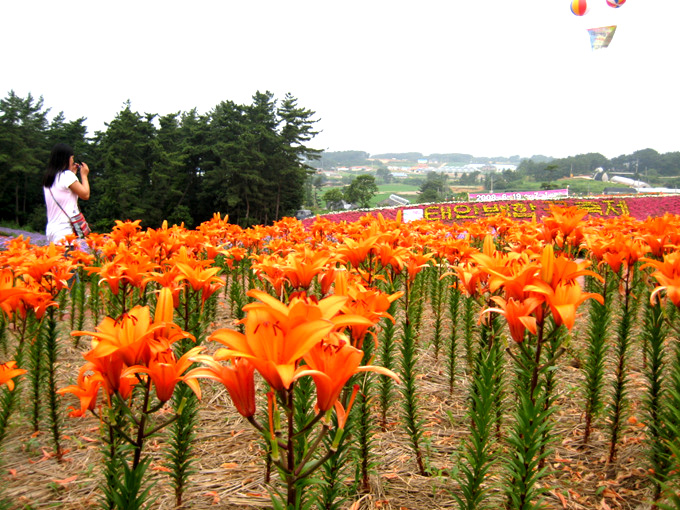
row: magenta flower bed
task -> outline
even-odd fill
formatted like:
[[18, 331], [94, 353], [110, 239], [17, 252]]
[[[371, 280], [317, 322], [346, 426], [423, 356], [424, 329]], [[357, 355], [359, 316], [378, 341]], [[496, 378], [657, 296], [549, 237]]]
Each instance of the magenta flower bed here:
[[[549, 205], [570, 206], [577, 206], [588, 210], [590, 217], [609, 218], [628, 215], [639, 220], [644, 220], [651, 216], [661, 216], [667, 213], [680, 214], [680, 195], [667, 196], [626, 197], [574, 198], [555, 200], [537, 200], [533, 201], [521, 200], [480, 203], [464, 202], [433, 204], [419, 204], [403, 207], [331, 213], [320, 217], [335, 222], [354, 222], [369, 212], [382, 214], [386, 219], [395, 219], [398, 211], [409, 211], [404, 214], [413, 214], [429, 221], [437, 221], [452, 222], [474, 220], [493, 216], [505, 211], [513, 219], [539, 220], [549, 214]], [[314, 223], [315, 217], [303, 221], [306, 227]]]

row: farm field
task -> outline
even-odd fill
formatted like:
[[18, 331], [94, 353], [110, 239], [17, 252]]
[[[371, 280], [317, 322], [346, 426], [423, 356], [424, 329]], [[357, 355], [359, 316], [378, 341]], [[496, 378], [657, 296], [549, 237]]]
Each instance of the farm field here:
[[22, 373], [0, 370], [0, 504], [10, 509], [124, 507], [122, 501], [157, 508], [272, 508], [273, 501], [294, 507], [372, 509], [516, 508], [581, 509], [644, 509], [677, 496], [680, 411], [680, 345], [678, 335], [680, 217], [674, 215], [638, 220], [629, 216], [602, 219], [574, 206], [555, 206], [537, 223], [492, 216], [465, 223], [401, 222], [374, 212], [350, 223], [281, 221], [270, 227], [240, 228], [217, 216], [193, 231], [177, 227], [143, 230], [134, 222], [119, 222], [112, 232], [87, 238], [89, 253], [29, 245], [19, 237], [0, 252], [0, 364], [14, 360]]

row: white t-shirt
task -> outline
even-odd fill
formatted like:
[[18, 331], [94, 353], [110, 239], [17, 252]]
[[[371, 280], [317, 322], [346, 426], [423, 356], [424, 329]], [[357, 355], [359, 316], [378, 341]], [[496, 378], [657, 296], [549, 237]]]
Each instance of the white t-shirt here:
[[[44, 188], [44, 193], [47, 212], [47, 219], [46, 234], [48, 242], [58, 243], [67, 235], [73, 233], [68, 217], [77, 214], [78, 210], [77, 202], [78, 198], [76, 194], [70, 189], [71, 185], [78, 180], [74, 172], [67, 169], [58, 173], [51, 188]], [[59, 204], [63, 208], [64, 212], [60, 209]]]

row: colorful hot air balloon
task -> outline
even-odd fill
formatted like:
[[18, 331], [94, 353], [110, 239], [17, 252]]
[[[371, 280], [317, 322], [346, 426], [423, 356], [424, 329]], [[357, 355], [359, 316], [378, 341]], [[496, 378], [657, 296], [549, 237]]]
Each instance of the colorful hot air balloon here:
[[607, 5], [613, 8], [617, 8], [621, 6], [625, 3], [626, 0], [606, 0]]
[[570, 6], [572, 13], [578, 16], [582, 16], [587, 13], [588, 8], [586, 0], [572, 0]]

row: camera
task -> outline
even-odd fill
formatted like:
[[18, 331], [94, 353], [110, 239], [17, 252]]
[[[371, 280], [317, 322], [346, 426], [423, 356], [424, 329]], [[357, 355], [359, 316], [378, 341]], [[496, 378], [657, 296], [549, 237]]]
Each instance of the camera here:
[[74, 163], [78, 166], [82, 165], [83, 161], [83, 160], [82, 156], [78, 155], [77, 155], [75, 156], [74, 157]]

